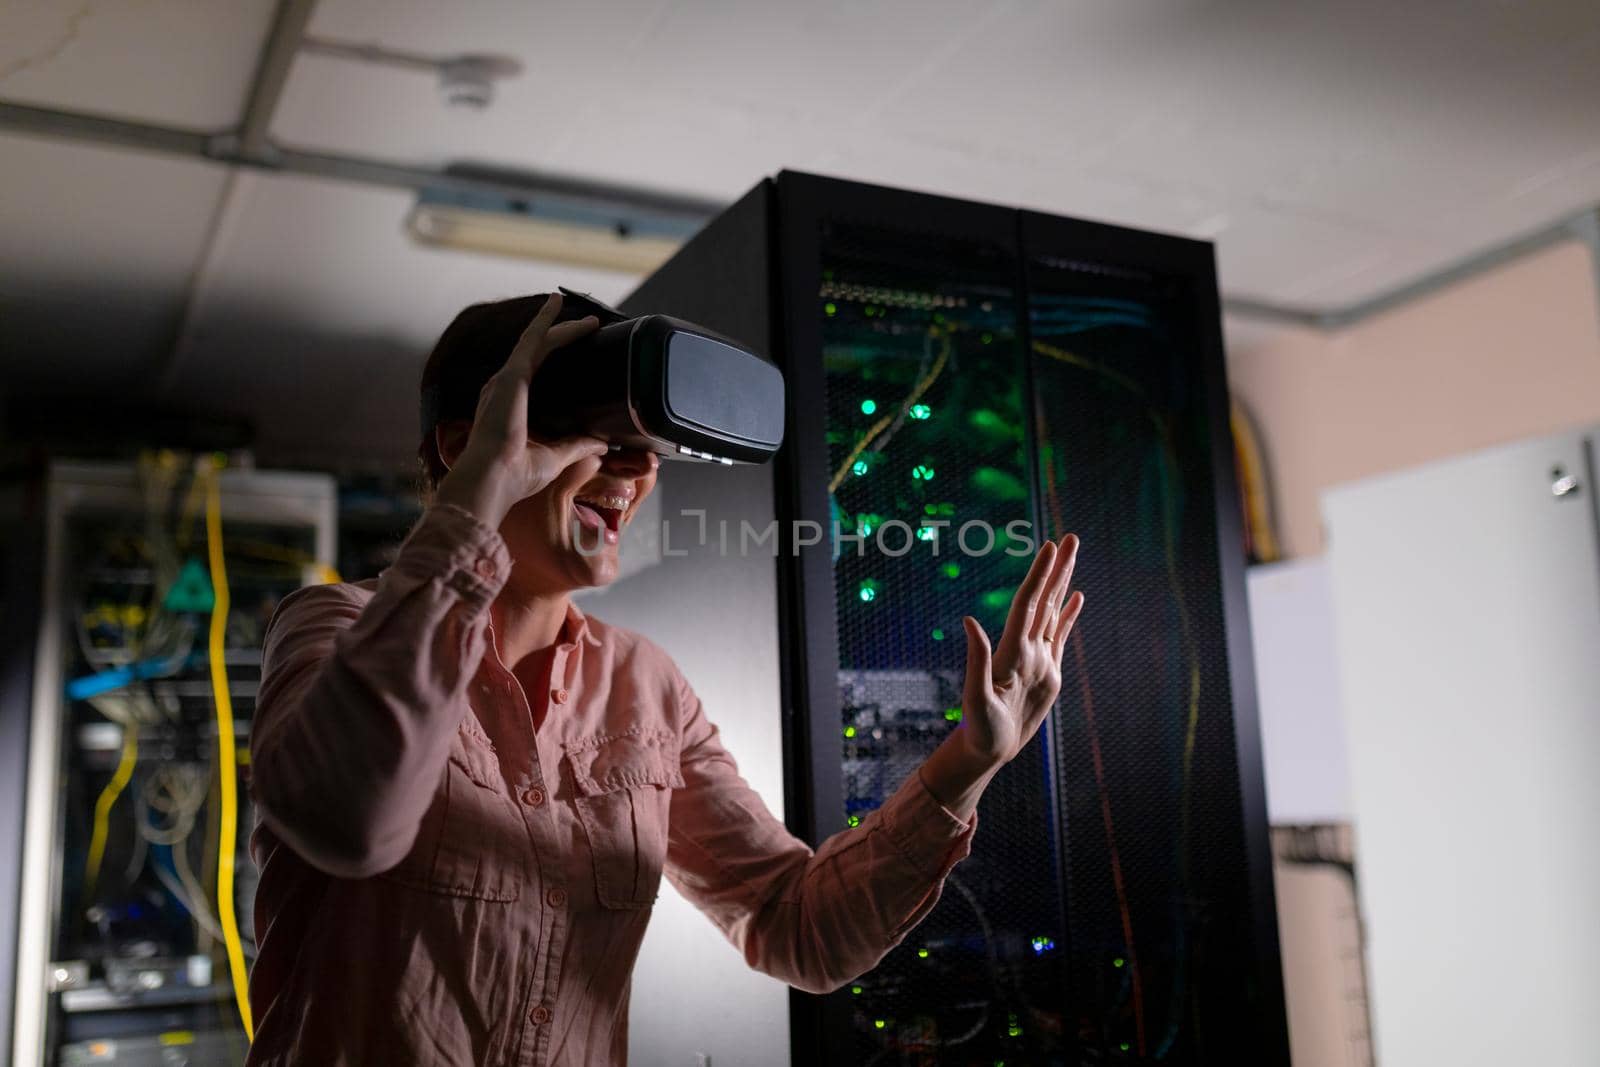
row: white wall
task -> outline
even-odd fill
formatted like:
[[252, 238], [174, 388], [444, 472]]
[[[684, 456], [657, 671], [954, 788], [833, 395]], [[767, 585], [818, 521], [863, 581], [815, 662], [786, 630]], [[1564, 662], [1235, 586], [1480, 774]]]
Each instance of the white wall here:
[[1247, 577], [1269, 816], [1274, 825], [1344, 822], [1351, 818], [1345, 733], [1340, 706], [1331, 588], [1326, 563], [1321, 557], [1251, 567]]
[[[1591, 1066], [1599, 1061], [1594, 1026], [1600, 995], [1600, 577], [1593, 457], [1578, 432], [1508, 446], [1335, 490], [1324, 498], [1356, 828], [1357, 866], [1367, 930], [1376, 1054], [1381, 1067]], [[1551, 493], [1555, 468], [1576, 475], [1582, 488], [1564, 497]]]

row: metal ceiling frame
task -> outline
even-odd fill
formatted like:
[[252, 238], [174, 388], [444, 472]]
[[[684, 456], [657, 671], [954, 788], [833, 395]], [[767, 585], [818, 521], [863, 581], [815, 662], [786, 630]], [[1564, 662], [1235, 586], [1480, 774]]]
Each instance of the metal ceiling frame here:
[[1444, 267], [1437, 268], [1375, 296], [1338, 308], [1323, 310], [1285, 306], [1243, 298], [1224, 299], [1224, 309], [1232, 315], [1331, 331], [1342, 330], [1366, 319], [1414, 301], [1462, 281], [1558, 243], [1577, 241], [1588, 247], [1595, 276], [1595, 293], [1600, 301], [1600, 206], [1596, 206], [1534, 231], [1470, 255]]
[[[453, 173], [365, 157], [304, 151], [279, 146], [270, 140], [270, 126], [296, 54], [300, 49], [316, 0], [281, 0], [253, 82], [241, 125], [235, 130], [213, 133], [121, 120], [90, 114], [0, 101], [0, 130], [190, 157], [238, 168], [309, 176], [383, 187], [548, 202], [616, 216], [618, 225], [636, 229], [640, 215], [703, 225], [728, 205], [717, 201], [565, 175], [519, 171], [503, 179], [491, 175]], [[1574, 239], [1589, 248], [1600, 300], [1600, 209], [1600, 204], [1550, 225], [1429, 272], [1375, 296], [1338, 308], [1316, 309], [1237, 297], [1223, 299], [1224, 311], [1233, 316], [1327, 331], [1340, 330], [1546, 247]], [[199, 260], [208, 262], [212, 235]]]

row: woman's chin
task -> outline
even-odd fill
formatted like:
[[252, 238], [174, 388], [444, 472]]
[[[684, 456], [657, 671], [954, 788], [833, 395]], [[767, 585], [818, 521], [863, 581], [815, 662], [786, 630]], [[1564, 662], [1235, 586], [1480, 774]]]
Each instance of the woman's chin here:
[[572, 551], [569, 558], [569, 571], [580, 584], [580, 588], [609, 585], [617, 578], [620, 568], [620, 562], [616, 547], [607, 545], [600, 551], [596, 553]]

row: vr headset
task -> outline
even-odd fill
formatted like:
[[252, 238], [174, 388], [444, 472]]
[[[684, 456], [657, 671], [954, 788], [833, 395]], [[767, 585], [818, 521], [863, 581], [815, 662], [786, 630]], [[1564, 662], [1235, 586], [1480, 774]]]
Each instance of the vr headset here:
[[733, 341], [703, 327], [661, 314], [629, 318], [587, 296], [563, 288], [563, 320], [594, 314], [602, 324], [594, 333], [550, 353], [530, 384], [529, 426], [548, 437], [583, 433], [608, 441], [615, 448], [638, 448], [669, 458], [725, 463], [765, 463], [781, 445], [785, 424], [783, 375], [775, 366]]
[[[606, 440], [614, 448], [643, 449], [666, 458], [726, 464], [766, 462], [781, 446], [785, 422], [784, 380], [780, 370], [742, 345], [703, 327], [660, 314], [631, 318], [584, 295], [563, 288], [562, 322], [596, 315], [601, 327], [577, 341], [550, 352], [529, 386], [529, 427], [547, 438], [583, 434]], [[482, 385], [504, 363], [504, 353], [474, 351], [452, 363], [453, 372], [425, 386], [421, 395], [423, 440], [429, 440], [439, 420], [472, 417]]]

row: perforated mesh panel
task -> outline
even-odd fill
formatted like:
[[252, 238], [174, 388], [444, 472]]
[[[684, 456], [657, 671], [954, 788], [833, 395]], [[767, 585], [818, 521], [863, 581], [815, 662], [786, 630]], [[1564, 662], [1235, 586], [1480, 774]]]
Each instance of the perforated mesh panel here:
[[1076, 585], [1088, 594], [1088, 611], [1066, 652], [1063, 695], [1050, 728], [1001, 773], [986, 794], [972, 856], [956, 869], [935, 912], [849, 993], [855, 1047], [846, 1062], [877, 1065], [1248, 1064], [1272, 1003], [1260, 987], [1236, 745], [1217, 536], [1213, 435], [1229, 431], [1209, 421], [1209, 393], [1192, 282], [1068, 260], [1020, 262], [1002, 225], [990, 246], [896, 227], [822, 222], [817, 314], [823, 343], [830, 514], [837, 527], [834, 573], [844, 815], [856, 821], [881, 804], [958, 722], [965, 649], [960, 617], [974, 614], [995, 639], [1039, 537], [1077, 531], [1084, 542]]
[[1064, 263], [1029, 264], [1030, 326], [1044, 519], [1049, 535], [1075, 530], [1084, 542], [1077, 581], [1089, 607], [1067, 649], [1056, 753], [1068, 831], [1070, 883], [1068, 912], [1073, 1008], [1085, 1055], [1132, 1062], [1231, 1064], [1243, 1062], [1254, 1020], [1251, 913], [1218, 558], [1210, 435], [1228, 430], [1208, 423], [1189, 292], [1181, 283]]
[[[997, 640], [1013, 592], [1031, 560], [1030, 544], [1007, 540], [1007, 524], [1029, 522], [1031, 511], [1025, 429], [1024, 355], [1017, 335], [1016, 260], [1007, 249], [953, 243], [947, 238], [829, 224], [822, 231], [822, 285], [816, 302], [823, 329], [831, 506], [841, 537], [835, 565], [846, 814], [853, 821], [876, 807], [921, 763], [958, 720], [965, 651], [961, 616], [973, 613]], [[973, 854], [953, 874], [936, 909], [880, 966], [851, 989], [858, 1062], [877, 1064], [1062, 1063], [1065, 990], [1063, 913], [1051, 791], [1043, 744], [1034, 744], [996, 779], [986, 796]], [[1032, 538], [1025, 524], [1011, 532]]]

